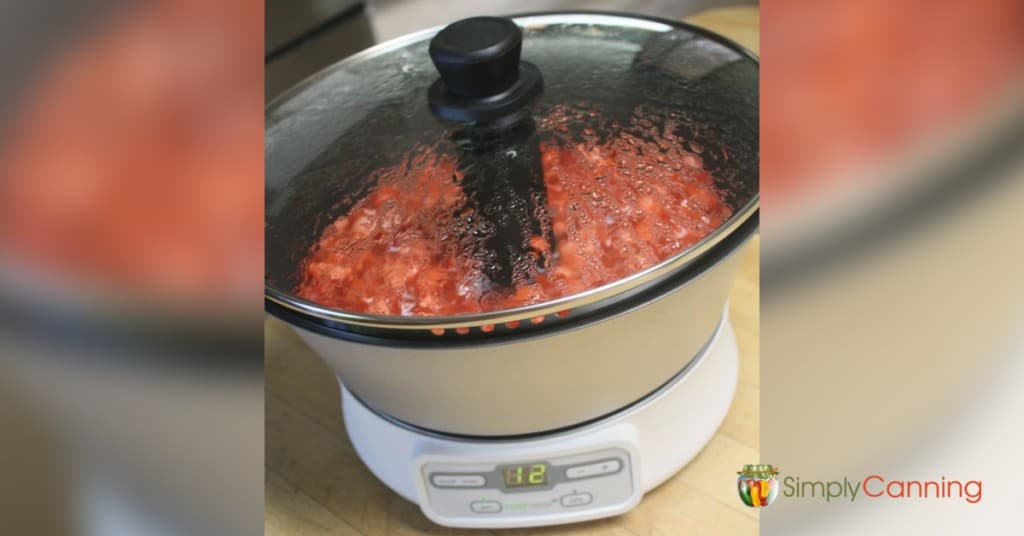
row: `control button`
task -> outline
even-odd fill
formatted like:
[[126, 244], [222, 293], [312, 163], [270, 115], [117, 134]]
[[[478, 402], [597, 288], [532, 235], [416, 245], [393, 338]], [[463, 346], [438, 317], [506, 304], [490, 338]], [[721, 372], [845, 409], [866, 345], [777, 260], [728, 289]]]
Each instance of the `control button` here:
[[473, 513], [498, 513], [502, 511], [502, 506], [500, 502], [494, 501], [474, 501], [469, 505]]
[[567, 479], [577, 479], [618, 472], [622, 466], [621, 462], [617, 459], [610, 459], [599, 462], [571, 467], [565, 471]]
[[563, 506], [567, 507], [580, 506], [588, 504], [592, 502], [593, 498], [590, 493], [576, 493], [562, 496], [560, 501]]
[[469, 474], [433, 474], [430, 479], [435, 486], [441, 488], [462, 488], [483, 487], [485, 484], [485, 479], [483, 475]]

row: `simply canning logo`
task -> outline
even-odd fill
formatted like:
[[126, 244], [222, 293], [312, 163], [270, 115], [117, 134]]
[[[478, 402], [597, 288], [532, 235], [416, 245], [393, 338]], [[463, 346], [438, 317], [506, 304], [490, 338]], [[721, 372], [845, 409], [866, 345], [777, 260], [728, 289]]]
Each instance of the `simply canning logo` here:
[[841, 480], [820, 481], [803, 479], [795, 476], [787, 476], [779, 482], [779, 469], [771, 465], [753, 465], [747, 464], [738, 473], [737, 485], [740, 497], [743, 503], [751, 507], [764, 507], [770, 505], [780, 493], [785, 497], [799, 499], [854, 502], [860, 498], [867, 500], [946, 499], [958, 499], [970, 504], [978, 504], [983, 498], [983, 484], [981, 480], [965, 480], [949, 479], [943, 474], [938, 480], [909, 480], [889, 479], [882, 475], [873, 474], [861, 479], [852, 479], [845, 477]]
[[747, 464], [738, 472], [737, 485], [740, 498], [746, 506], [757, 508], [769, 506], [778, 497], [779, 489], [777, 478], [779, 471], [775, 466], [761, 464]]
[[842, 481], [833, 480], [829, 481], [802, 480], [798, 477], [788, 476], [782, 480], [782, 494], [786, 497], [823, 500], [827, 502], [842, 500], [852, 502], [862, 497], [872, 500], [915, 499], [961, 499], [972, 505], [982, 501], [983, 489], [981, 480], [966, 480], [947, 479], [944, 475], [937, 480], [908, 480], [890, 479], [878, 474], [872, 474], [862, 479], [854, 480], [844, 477]]

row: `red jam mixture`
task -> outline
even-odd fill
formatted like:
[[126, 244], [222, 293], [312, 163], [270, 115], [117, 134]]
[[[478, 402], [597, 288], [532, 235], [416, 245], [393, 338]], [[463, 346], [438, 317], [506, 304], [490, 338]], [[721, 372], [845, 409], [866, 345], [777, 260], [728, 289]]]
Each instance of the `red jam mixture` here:
[[709, 234], [732, 215], [698, 156], [682, 149], [682, 142], [667, 132], [655, 143], [624, 134], [610, 142], [541, 147], [553, 244], [534, 236], [528, 246], [539, 253], [551, 250], [547, 267], [532, 267], [509, 288], [492, 285], [473, 254], [474, 234], [464, 230], [473, 217], [461, 189], [455, 159], [426, 151], [411, 157], [410, 161], [379, 173], [377, 186], [346, 214], [327, 227], [301, 268], [301, 279], [295, 294], [312, 302], [349, 311], [385, 315], [442, 316], [494, 311], [550, 301], [614, 282], [675, 255]]

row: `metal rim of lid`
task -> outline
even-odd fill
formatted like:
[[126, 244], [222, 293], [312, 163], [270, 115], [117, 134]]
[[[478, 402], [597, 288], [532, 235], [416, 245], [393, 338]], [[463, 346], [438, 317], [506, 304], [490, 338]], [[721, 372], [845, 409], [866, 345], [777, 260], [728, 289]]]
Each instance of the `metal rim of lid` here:
[[[521, 321], [594, 304], [635, 288], [661, 279], [692, 263], [747, 221], [759, 209], [759, 194], [755, 194], [724, 223], [700, 241], [674, 256], [622, 279], [579, 293], [538, 304], [489, 312], [450, 316], [399, 316], [363, 314], [322, 306], [265, 284], [265, 299], [301, 315], [334, 323], [376, 328], [420, 330], [465, 328]], [[649, 16], [602, 11], [569, 11], [565, 12], [545, 12], [508, 15], [521, 26], [549, 23], [611, 24], [664, 29], [682, 29], [716, 42], [758, 64], [758, 56], [731, 40], [714, 32], [687, 23]], [[273, 110], [336, 69], [371, 59], [379, 55], [422, 41], [439, 32], [445, 26], [437, 26], [390, 40], [351, 56], [313, 75], [277, 97], [267, 107], [268, 112]]]

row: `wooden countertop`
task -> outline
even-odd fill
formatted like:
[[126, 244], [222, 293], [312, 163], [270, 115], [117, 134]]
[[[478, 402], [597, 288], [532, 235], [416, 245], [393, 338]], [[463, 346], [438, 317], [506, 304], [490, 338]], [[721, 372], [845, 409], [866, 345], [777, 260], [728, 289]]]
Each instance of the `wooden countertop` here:
[[[462, 530], [436, 526], [424, 517], [418, 506], [403, 499], [381, 484], [358, 459], [349, 441], [342, 420], [339, 389], [332, 372], [283, 323], [268, 317], [265, 324], [265, 465], [265, 534], [290, 536], [317, 534], [347, 535], [470, 534], [665, 535], [757, 535], [758, 526], [757, 510], [742, 505], [736, 491], [736, 472], [746, 463], [759, 463], [759, 239], [756, 235], [746, 250], [738, 279], [731, 292], [731, 315], [740, 349], [740, 377], [735, 399], [725, 421], [710, 443], [690, 464], [663, 485], [647, 494], [635, 510], [618, 517], [566, 526], [495, 531]], [[758, 12], [756, 8], [733, 8], [702, 13], [687, 20], [727, 35], [757, 53], [758, 49]]]

